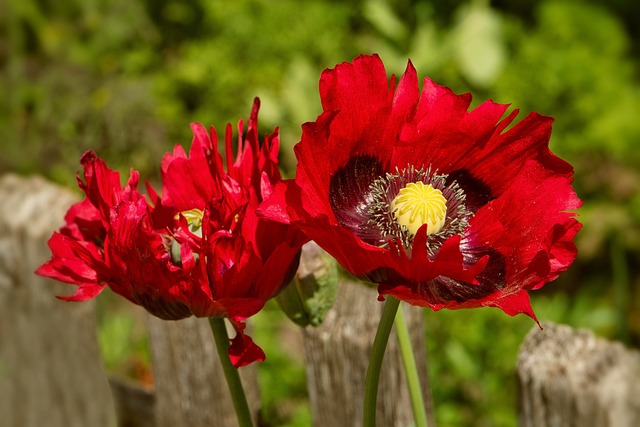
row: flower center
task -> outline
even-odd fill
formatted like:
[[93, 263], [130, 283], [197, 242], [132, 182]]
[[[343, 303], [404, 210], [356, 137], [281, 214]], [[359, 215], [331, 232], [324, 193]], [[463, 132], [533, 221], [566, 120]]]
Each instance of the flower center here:
[[[180, 213], [175, 216], [174, 219], [179, 220], [181, 214], [186, 219], [188, 226], [190, 232], [202, 238], [202, 221], [204, 213], [199, 209], [191, 209]], [[173, 238], [171, 239], [170, 252], [171, 258], [174, 264], [178, 265], [182, 265], [181, 250], [181, 245]], [[198, 260], [200, 255], [194, 254], [195, 259]]]
[[366, 225], [370, 235], [373, 235], [373, 229], [378, 231], [377, 239], [368, 239], [373, 244], [384, 246], [390, 241], [400, 241], [407, 251], [411, 250], [415, 236], [422, 225], [427, 224], [427, 249], [430, 256], [434, 256], [446, 239], [454, 235], [463, 233], [469, 223], [469, 219], [473, 214], [465, 205], [465, 193], [456, 181], [451, 179], [445, 174], [439, 174], [430, 167], [418, 169], [409, 164], [406, 169], [396, 169], [396, 173], [388, 173], [373, 181], [369, 187], [369, 200], [367, 206], [368, 219]]
[[404, 188], [400, 189], [397, 195], [390, 203], [390, 208], [394, 215], [396, 222], [401, 226], [405, 226], [408, 232], [411, 236], [415, 235], [422, 225], [427, 224], [427, 235], [431, 235], [439, 232], [443, 227], [445, 223], [447, 210], [447, 199], [443, 196], [442, 191], [428, 184], [419, 181], [408, 183]]
[[186, 219], [189, 226], [189, 230], [196, 235], [199, 230], [201, 234], [200, 229], [202, 225], [202, 220], [204, 214], [202, 210], [196, 208], [190, 210], [184, 211], [174, 217], [176, 220], [179, 219], [180, 214]]

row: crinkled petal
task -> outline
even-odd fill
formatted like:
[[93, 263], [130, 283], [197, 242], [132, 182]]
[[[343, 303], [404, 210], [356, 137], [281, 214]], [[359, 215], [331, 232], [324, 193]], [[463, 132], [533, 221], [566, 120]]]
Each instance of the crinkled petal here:
[[289, 211], [289, 206], [287, 202], [287, 191], [294, 192], [299, 189], [294, 180], [284, 180], [279, 182], [274, 186], [269, 198], [260, 204], [260, 205], [257, 209], [257, 215], [267, 219], [287, 225], [291, 223], [291, 215]]
[[49, 240], [48, 244], [52, 252], [52, 259], [37, 269], [35, 273], [39, 275], [68, 283], [78, 285], [77, 289], [73, 296], [60, 297], [63, 299], [75, 301], [84, 301], [97, 295], [104, 287], [101, 282], [107, 269], [102, 259], [101, 253], [94, 245], [79, 241], [59, 233], [54, 233]]
[[[487, 204], [471, 219], [469, 233], [473, 234], [474, 245], [488, 246], [498, 251], [505, 257], [507, 289], [535, 289], [556, 278], [559, 272], [566, 270], [576, 257], [577, 250], [572, 240], [580, 227], [572, 210], [577, 209], [581, 203], [571, 186], [571, 178], [555, 173], [536, 161], [532, 160], [525, 163], [522, 170], [500, 197]], [[497, 229], [495, 224], [499, 224], [499, 234], [491, 231]], [[515, 211], [513, 207], [522, 207]]]
[[525, 290], [520, 290], [515, 293], [493, 298], [487, 298], [483, 305], [492, 306], [497, 307], [510, 316], [514, 316], [521, 313], [526, 315], [538, 322], [538, 320], [534, 313], [530, 303], [530, 298], [528, 292]]
[[94, 151], [86, 151], [81, 158], [81, 163], [84, 168], [84, 174], [85, 182], [82, 182], [78, 176], [79, 187], [84, 191], [94, 207], [99, 210], [105, 229], [108, 225], [108, 220], [111, 207], [118, 203], [120, 198], [120, 194], [122, 190], [121, 186], [119, 173], [108, 168], [102, 159], [98, 158]]
[[99, 210], [95, 208], [89, 199], [85, 198], [84, 200], [71, 206], [65, 216], [65, 224], [60, 231], [61, 233], [77, 240], [81, 240], [91, 242], [99, 241], [104, 239], [106, 232], [102, 222]]
[[216, 179], [217, 175], [211, 171], [219, 166], [220, 162], [217, 158], [217, 150], [214, 146], [209, 135], [204, 127], [199, 124], [191, 124], [194, 135], [190, 152], [188, 157], [182, 147], [177, 145], [174, 150], [173, 154], [166, 154], [162, 161], [162, 177], [163, 181], [162, 202], [165, 206], [170, 206], [179, 211], [185, 211], [191, 209], [203, 209], [209, 200], [219, 193], [219, 181]]
[[232, 340], [228, 351], [231, 362], [237, 369], [257, 361], [261, 362], [265, 360], [266, 356], [263, 350], [255, 344], [253, 340], [240, 329]]
[[[580, 226], [570, 211], [579, 207], [579, 200], [571, 188], [572, 170], [570, 165], [553, 154], [548, 147], [552, 119], [532, 113], [516, 124], [517, 109], [504, 117], [509, 106], [488, 101], [471, 110], [471, 96], [456, 94], [426, 78], [422, 92], [418, 91], [416, 71], [410, 62], [396, 87], [395, 76], [388, 82], [384, 67], [378, 56], [362, 56], [324, 72], [319, 86], [324, 111], [314, 122], [303, 125], [301, 140], [294, 148], [298, 163], [295, 180], [278, 184], [257, 212], [261, 216], [299, 228], [339, 261], [350, 273], [378, 283], [380, 295], [390, 294], [414, 304], [435, 309], [495, 306], [510, 314], [523, 313], [533, 317], [526, 290], [535, 289], [554, 278], [571, 264], [575, 256], [574, 237]], [[446, 175], [443, 179], [458, 186], [457, 201], [465, 206], [457, 215], [470, 214], [470, 224], [453, 236], [426, 250], [438, 237], [427, 239], [424, 225], [406, 249], [401, 241], [387, 241], [397, 230], [381, 230], [385, 223], [384, 211], [375, 211], [380, 187], [372, 188], [378, 177], [420, 169]]]

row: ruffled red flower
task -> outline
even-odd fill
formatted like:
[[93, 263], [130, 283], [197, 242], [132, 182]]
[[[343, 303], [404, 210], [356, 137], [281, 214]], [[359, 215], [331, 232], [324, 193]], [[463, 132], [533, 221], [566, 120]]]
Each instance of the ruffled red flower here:
[[243, 136], [243, 122], [239, 122], [238, 151], [234, 160], [232, 148], [232, 130], [228, 125], [225, 136], [226, 166], [219, 154], [215, 129], [208, 132], [199, 124], [192, 124], [194, 137], [189, 155], [178, 144], [173, 153], [164, 157], [161, 170], [163, 185], [161, 197], [148, 185], [149, 200], [137, 191], [138, 173], [133, 170], [127, 184], [122, 188], [119, 173], [109, 169], [91, 150], [83, 155], [84, 181], [78, 177], [78, 184], [87, 197], [70, 208], [65, 218], [66, 223], [49, 241], [53, 258], [38, 269], [37, 274], [77, 285], [76, 293], [61, 299], [82, 302], [99, 294], [106, 286], [162, 319], [175, 320], [191, 316], [229, 318], [237, 332], [229, 351], [232, 362], [238, 367], [265, 358], [263, 351], [244, 333], [244, 320], [257, 312], [290, 281], [297, 267], [300, 249], [306, 238], [301, 232], [289, 226], [256, 217], [256, 207], [271, 194], [275, 184], [281, 179], [277, 166], [279, 143], [277, 130], [259, 144], [257, 128], [259, 102], [256, 98], [248, 125], [247, 135]]
[[458, 95], [426, 78], [420, 92], [416, 71], [410, 61], [399, 83], [393, 76], [389, 84], [383, 64], [377, 56], [360, 56], [351, 63], [344, 63], [323, 72], [320, 82], [320, 94], [324, 111], [315, 122], [304, 124], [301, 141], [294, 147], [298, 162], [296, 179], [282, 182], [269, 202], [261, 208], [261, 215], [299, 227], [354, 275], [379, 284], [379, 293], [432, 309], [495, 306], [512, 315], [522, 312], [534, 318], [527, 291], [540, 288], [570, 266], [577, 253], [573, 240], [581, 225], [571, 211], [582, 204], [571, 187], [573, 168], [548, 150], [552, 118], [533, 113], [513, 125], [517, 110], [504, 116], [508, 106], [488, 101], [469, 111], [471, 95]]

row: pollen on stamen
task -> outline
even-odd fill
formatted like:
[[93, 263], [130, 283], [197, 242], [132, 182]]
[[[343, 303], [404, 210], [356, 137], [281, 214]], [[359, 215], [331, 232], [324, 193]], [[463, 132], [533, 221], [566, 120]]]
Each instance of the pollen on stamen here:
[[391, 202], [390, 207], [398, 224], [406, 227], [410, 235], [414, 236], [422, 225], [427, 224], [427, 235], [438, 233], [445, 224], [447, 209], [447, 201], [440, 190], [435, 188], [431, 185], [419, 181], [409, 183], [399, 191], [397, 195]]
[[473, 213], [465, 205], [465, 194], [457, 182], [448, 180], [448, 175], [438, 173], [429, 167], [418, 169], [410, 165], [405, 169], [396, 169], [396, 173], [388, 173], [373, 182], [370, 186], [371, 202], [368, 208], [369, 222], [379, 230], [380, 238], [378, 245], [385, 246], [391, 241], [400, 241], [406, 250], [411, 250], [416, 233], [423, 224], [427, 224], [427, 249], [430, 256], [434, 256], [446, 239], [465, 230]]

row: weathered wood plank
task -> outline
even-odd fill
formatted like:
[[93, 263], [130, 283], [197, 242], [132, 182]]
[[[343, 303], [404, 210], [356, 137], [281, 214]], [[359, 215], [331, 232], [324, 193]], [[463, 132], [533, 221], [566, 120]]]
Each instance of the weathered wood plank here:
[[520, 427], [637, 427], [640, 423], [640, 352], [629, 350], [620, 344], [599, 339], [590, 331], [573, 329], [567, 326], [545, 323], [542, 330], [536, 327], [529, 334], [520, 349], [517, 366], [520, 385]]
[[[178, 321], [165, 321], [149, 316], [150, 341], [155, 384], [156, 407], [155, 411], [156, 427], [208, 427], [213, 426], [230, 427], [238, 425], [230, 394], [215, 347], [207, 319], [190, 318]], [[239, 369], [248, 402], [255, 419], [260, 405], [256, 363]]]
[[[377, 292], [359, 283], [346, 281], [341, 284], [339, 295], [334, 306], [319, 327], [306, 327], [305, 332], [305, 356], [309, 395], [314, 426], [354, 427], [362, 425], [364, 382], [372, 345], [382, 311], [383, 304], [377, 301]], [[395, 335], [392, 331], [384, 358], [379, 387], [377, 421], [378, 426], [406, 427], [413, 422], [413, 418], [406, 380]], [[431, 394], [429, 385], [422, 309], [403, 304], [415, 353], [429, 419], [429, 426], [434, 427]]]
[[118, 427], [155, 427], [155, 396], [152, 389], [143, 388], [141, 385], [128, 379], [119, 377], [111, 377], [109, 380], [112, 392], [117, 417]]
[[68, 208], [77, 199], [73, 194], [40, 178], [24, 178], [13, 175], [0, 177], [0, 424], [8, 426], [33, 427], [39, 426], [60, 427], [113, 426], [115, 422], [110, 390], [103, 368], [97, 341], [93, 302], [67, 303], [55, 298], [55, 295], [68, 294], [72, 289], [68, 286], [36, 276], [33, 271], [51, 256], [46, 243], [53, 230], [59, 227]]

